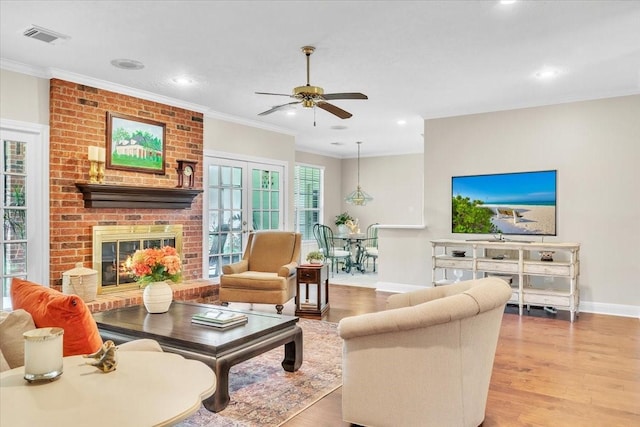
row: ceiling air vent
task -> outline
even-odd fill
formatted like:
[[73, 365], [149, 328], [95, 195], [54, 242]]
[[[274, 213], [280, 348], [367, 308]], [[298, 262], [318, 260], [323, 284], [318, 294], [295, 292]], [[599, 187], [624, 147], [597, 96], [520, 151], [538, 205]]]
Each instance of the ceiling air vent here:
[[48, 43], [55, 44], [54, 42], [60, 39], [65, 40], [70, 37], [38, 26], [33, 25], [23, 32], [24, 36], [42, 41]]

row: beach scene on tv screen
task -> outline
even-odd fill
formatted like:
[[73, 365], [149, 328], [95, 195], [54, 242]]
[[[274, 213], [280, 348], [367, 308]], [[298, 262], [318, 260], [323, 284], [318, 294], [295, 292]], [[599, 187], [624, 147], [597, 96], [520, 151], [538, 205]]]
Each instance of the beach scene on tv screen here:
[[452, 233], [533, 235], [556, 235], [556, 171], [529, 172], [452, 177]]

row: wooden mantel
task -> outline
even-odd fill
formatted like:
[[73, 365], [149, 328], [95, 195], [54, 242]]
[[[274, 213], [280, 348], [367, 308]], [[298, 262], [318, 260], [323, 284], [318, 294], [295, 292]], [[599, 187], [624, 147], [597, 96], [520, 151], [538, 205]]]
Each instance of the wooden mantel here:
[[185, 209], [190, 207], [195, 197], [204, 191], [199, 189], [173, 188], [143, 187], [115, 185], [76, 183], [76, 187], [83, 193], [84, 208], [120, 208], [143, 209]]

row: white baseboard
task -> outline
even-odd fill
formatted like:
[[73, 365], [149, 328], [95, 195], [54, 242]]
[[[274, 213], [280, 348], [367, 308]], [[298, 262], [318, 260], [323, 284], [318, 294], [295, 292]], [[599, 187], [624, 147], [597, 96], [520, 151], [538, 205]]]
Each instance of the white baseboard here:
[[424, 289], [429, 286], [423, 286], [407, 284], [402, 283], [386, 282], [376, 282], [376, 291], [382, 292], [399, 293], [403, 293], [421, 289]]
[[[587, 301], [580, 301], [580, 312], [591, 313], [616, 316], [640, 318], [640, 306], [616, 304], [602, 303]], [[376, 282], [376, 291], [382, 292], [399, 293], [403, 293], [426, 288], [430, 286], [423, 286], [390, 282]]]
[[640, 318], [640, 306], [616, 304], [592, 302], [590, 301], [580, 301], [580, 311], [584, 312], [616, 316]]

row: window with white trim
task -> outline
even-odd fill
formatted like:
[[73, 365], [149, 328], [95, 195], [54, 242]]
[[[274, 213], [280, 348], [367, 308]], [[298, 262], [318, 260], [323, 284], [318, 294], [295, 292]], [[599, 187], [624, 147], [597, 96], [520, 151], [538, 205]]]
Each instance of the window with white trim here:
[[314, 240], [313, 229], [314, 224], [322, 222], [322, 210], [324, 169], [320, 167], [300, 165], [295, 165], [294, 188], [294, 195], [295, 231], [302, 233], [302, 240]]
[[3, 218], [3, 229], [0, 235], [0, 257], [2, 261], [0, 268], [0, 286], [2, 293], [0, 300], [0, 309], [10, 309], [10, 284], [14, 276], [47, 285], [49, 272], [48, 187], [48, 128], [38, 125], [14, 123], [3, 119], [0, 128], [0, 143], [2, 151], [0, 157], [0, 190], [3, 196], [0, 205], [0, 212]]

